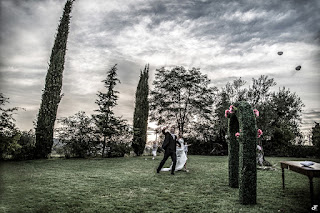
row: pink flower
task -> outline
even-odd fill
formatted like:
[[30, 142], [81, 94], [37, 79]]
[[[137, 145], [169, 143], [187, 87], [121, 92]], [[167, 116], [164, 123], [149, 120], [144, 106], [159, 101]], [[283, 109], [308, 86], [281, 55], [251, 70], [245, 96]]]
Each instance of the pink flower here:
[[257, 118], [258, 116], [259, 118], [259, 111], [256, 109], [253, 110], [253, 111]]
[[262, 149], [263, 148], [259, 145], [257, 145], [257, 149], [261, 151]]
[[227, 119], [229, 112], [230, 114], [229, 110], [225, 110], [225, 116]]
[[258, 136], [256, 137], [260, 138], [263, 134], [262, 130], [260, 129], [258, 129], [257, 134], [258, 132]]
[[235, 106], [231, 105], [230, 105], [229, 110], [230, 114], [231, 113], [235, 112], [233, 110], [233, 108]]
[[238, 138], [240, 135], [240, 133], [238, 132], [234, 135]]

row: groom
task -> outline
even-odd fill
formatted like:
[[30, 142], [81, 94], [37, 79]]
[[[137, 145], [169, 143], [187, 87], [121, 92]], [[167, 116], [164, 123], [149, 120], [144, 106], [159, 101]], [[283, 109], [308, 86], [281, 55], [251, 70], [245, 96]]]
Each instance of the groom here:
[[169, 156], [171, 157], [173, 163], [172, 164], [171, 174], [174, 175], [174, 173], [176, 165], [177, 158], [176, 153], [176, 145], [177, 143], [180, 147], [181, 146], [179, 142], [177, 140], [177, 136], [173, 133], [175, 133], [175, 129], [173, 126], [170, 128], [170, 132], [165, 132], [166, 128], [167, 127], [163, 128], [162, 132], [165, 136], [165, 138], [162, 147], [165, 151], [163, 159], [160, 163], [158, 169], [157, 167], [157, 172], [158, 174], [165, 163]]

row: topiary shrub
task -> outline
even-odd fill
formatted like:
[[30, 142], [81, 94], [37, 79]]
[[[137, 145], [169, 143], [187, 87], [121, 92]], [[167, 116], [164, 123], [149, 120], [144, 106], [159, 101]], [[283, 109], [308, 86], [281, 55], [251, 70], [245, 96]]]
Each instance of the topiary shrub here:
[[[226, 110], [226, 115], [229, 119], [228, 124], [229, 157], [229, 185], [232, 187], [236, 187], [237, 183], [236, 179], [237, 179], [236, 171], [238, 170], [239, 200], [243, 204], [255, 204], [256, 202], [257, 173], [256, 164], [257, 131], [255, 115], [254, 115], [252, 107], [246, 102], [237, 102], [234, 106], [230, 106], [228, 113]], [[238, 158], [238, 165], [237, 162], [237, 156]], [[238, 143], [238, 149], [236, 148]]]
[[230, 119], [228, 119], [228, 141], [228, 156], [229, 176], [229, 186], [233, 188], [237, 188], [239, 187], [238, 183], [239, 175], [239, 144], [235, 135], [239, 130], [239, 124], [238, 120], [236, 116], [230, 116]]

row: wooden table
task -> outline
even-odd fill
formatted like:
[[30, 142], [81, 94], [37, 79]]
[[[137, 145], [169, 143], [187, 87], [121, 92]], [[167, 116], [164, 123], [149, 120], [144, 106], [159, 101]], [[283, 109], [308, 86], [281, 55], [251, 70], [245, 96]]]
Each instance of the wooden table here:
[[313, 178], [316, 177], [320, 177], [320, 163], [313, 163], [315, 164], [309, 167], [303, 166], [300, 163], [304, 161], [281, 161], [280, 164], [281, 164], [282, 174], [282, 179], [283, 189], [285, 188], [285, 184], [284, 169], [287, 169], [304, 175], [308, 176], [310, 184], [310, 189], [311, 205], [314, 205], [313, 192]]

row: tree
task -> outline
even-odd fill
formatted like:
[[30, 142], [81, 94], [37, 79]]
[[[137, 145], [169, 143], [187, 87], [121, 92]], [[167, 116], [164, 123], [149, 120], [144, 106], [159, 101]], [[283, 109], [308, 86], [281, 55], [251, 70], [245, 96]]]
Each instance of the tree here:
[[6, 103], [9, 103], [9, 98], [7, 98], [2, 94], [4, 93], [0, 93], [0, 159], [1, 159], [17, 150], [21, 147], [18, 143], [20, 136], [19, 132], [15, 125], [15, 120], [13, 117], [14, 112], [18, 110], [18, 107], [16, 107], [5, 109], [4, 107]]
[[154, 88], [151, 92], [150, 105], [150, 113], [152, 121], [157, 121], [159, 125], [166, 123], [169, 124], [175, 124], [178, 128], [180, 133], [185, 133], [185, 127], [193, 120], [197, 119], [197, 117], [204, 117], [209, 116], [212, 112], [212, 107], [214, 100], [214, 91], [216, 91], [216, 87], [209, 87], [210, 81], [206, 75], [201, 74], [200, 69], [193, 68], [187, 71], [184, 67], [176, 67], [168, 71], [164, 67], [156, 70], [155, 79], [153, 83]]
[[131, 128], [126, 124], [125, 123], [121, 129], [121, 134], [117, 134], [113, 135], [108, 143], [108, 145], [110, 148], [110, 150], [108, 152], [108, 157], [124, 157], [125, 154], [130, 154], [131, 149], [130, 144], [132, 142], [133, 134]]
[[[215, 108], [215, 113], [217, 120], [217, 126], [225, 128], [225, 123], [222, 116], [224, 115], [223, 109], [229, 108], [225, 106], [229, 103], [232, 104], [237, 101], [246, 100], [251, 106], [259, 111], [260, 116], [256, 119], [258, 127], [263, 128], [263, 136], [260, 141], [264, 146], [265, 153], [270, 154], [280, 151], [283, 147], [287, 147], [294, 138], [300, 136], [299, 125], [301, 122], [301, 112], [304, 105], [299, 97], [288, 89], [280, 87], [278, 92], [270, 92], [271, 88], [276, 85], [276, 83], [273, 78], [268, 78], [268, 76], [261, 75], [258, 79], [252, 78], [252, 86], [249, 86], [249, 89], [241, 88], [246, 84], [241, 78], [234, 80], [233, 83], [227, 83], [226, 85], [218, 95], [219, 99]], [[225, 131], [218, 131], [223, 135]], [[223, 138], [221, 135], [217, 138]]]
[[258, 110], [260, 115], [256, 119], [258, 128], [263, 128], [263, 136], [259, 140], [259, 144], [262, 148], [261, 153], [262, 151], [263, 164], [268, 166], [268, 162], [264, 158], [264, 148], [268, 148], [270, 144], [270, 140], [274, 133], [274, 127], [271, 122], [274, 118], [274, 113], [273, 108], [271, 104], [272, 99], [272, 95], [271, 88], [277, 85], [273, 78], [269, 78], [268, 76], [262, 75], [257, 79], [252, 78], [252, 86], [249, 86], [247, 97], [248, 101], [252, 107]]
[[[204, 155], [213, 154], [217, 155], [222, 154], [224, 152], [223, 148], [221, 144], [215, 143], [217, 141], [215, 140], [217, 133], [215, 127], [216, 122], [213, 115], [206, 117], [208, 118], [200, 117], [193, 121], [188, 125], [187, 133], [188, 137], [186, 139], [185, 137], [185, 142], [192, 145], [192, 149], [189, 150], [190, 154]], [[191, 128], [188, 127], [190, 126]]]
[[246, 83], [246, 81], [242, 80], [241, 77], [239, 79], [235, 79], [230, 85], [229, 81], [224, 88], [221, 90], [225, 91], [229, 98], [229, 102], [234, 103], [238, 101], [245, 101], [246, 99], [247, 93], [247, 89], [242, 89], [242, 88]]
[[28, 131], [23, 131], [19, 132], [19, 137], [18, 144], [20, 147], [13, 152], [12, 153], [12, 158], [18, 160], [30, 160], [34, 158], [34, 154], [35, 142], [35, 133], [32, 129]]
[[[301, 123], [301, 115], [302, 109], [304, 105], [301, 99], [296, 94], [292, 92], [284, 87], [280, 88], [278, 92], [274, 92], [272, 93], [266, 110], [267, 116], [261, 117], [258, 121], [258, 125], [262, 125], [259, 122], [263, 123], [268, 122], [268, 124], [264, 127], [269, 131], [265, 133], [270, 135], [270, 141], [266, 142], [265, 151], [269, 152], [273, 150], [283, 150], [288, 147], [295, 138], [301, 136], [299, 128], [299, 124]], [[266, 121], [259, 121], [263, 119], [266, 119]]]
[[60, 21], [57, 34], [55, 40], [54, 45], [52, 49], [48, 71], [46, 77], [46, 81], [44, 90], [42, 96], [42, 100], [38, 115], [36, 131], [36, 137], [35, 158], [47, 158], [51, 151], [53, 143], [53, 139], [54, 123], [55, 123], [58, 106], [62, 97], [61, 92], [64, 66], [69, 26], [71, 16], [70, 16], [73, 0], [67, 0], [64, 9], [63, 15]]
[[148, 97], [149, 91], [148, 78], [149, 78], [148, 74], [149, 70], [149, 65], [146, 65], [143, 72], [141, 71], [140, 75], [140, 79], [137, 87], [136, 94], [135, 108], [134, 112], [133, 125], [134, 133], [133, 138], [132, 147], [135, 153], [139, 156], [143, 153], [147, 139], [147, 127], [148, 123], [149, 105]]
[[272, 120], [273, 125], [274, 124], [286, 123], [291, 127], [294, 134], [298, 136], [299, 134], [299, 124], [301, 121], [301, 115], [302, 109], [304, 105], [301, 99], [296, 94], [291, 92], [290, 90], [284, 87], [281, 89], [280, 87], [278, 92], [276, 93], [272, 93], [272, 96], [271, 105], [273, 109], [275, 116], [274, 120]]
[[218, 93], [217, 98], [218, 101], [217, 101], [215, 106], [214, 115], [216, 119], [215, 125], [214, 126], [216, 130], [216, 141], [217, 143], [222, 145], [224, 149], [227, 149], [227, 143], [225, 138], [227, 131], [227, 125], [228, 127], [227, 119], [225, 119], [225, 110], [231, 105], [229, 96], [226, 90], [226, 89], [223, 88], [221, 92]]
[[249, 87], [248, 94], [247, 93], [248, 101], [252, 107], [256, 108], [270, 101], [271, 92], [270, 94], [270, 88], [276, 85], [276, 83], [273, 78], [269, 79], [268, 80], [268, 76], [261, 75], [258, 79], [252, 78], [252, 87]]
[[116, 94], [120, 92], [114, 90], [117, 83], [120, 83], [120, 81], [117, 77], [117, 63], [107, 72], [107, 79], [103, 80], [104, 86], [108, 91], [105, 93], [98, 91], [98, 98], [95, 103], [98, 105], [99, 109], [94, 111], [100, 113], [93, 116], [94, 121], [97, 128], [97, 133], [103, 138], [102, 145], [103, 145], [102, 152], [102, 156], [104, 156], [107, 140], [110, 142], [112, 137], [121, 134], [126, 125], [124, 120], [119, 117], [116, 117], [113, 111], [113, 109], [117, 104], [118, 95]]
[[315, 146], [318, 151], [318, 153], [317, 151], [319, 157], [320, 153], [319, 155], [320, 151], [320, 126], [318, 122], [315, 122], [315, 126], [313, 127], [312, 128], [312, 142], [314, 146]]
[[11, 108], [5, 109], [4, 107], [6, 103], [9, 103], [9, 98], [6, 98], [3, 93], [0, 93], [0, 131], [2, 133], [6, 131], [12, 131], [17, 128], [16, 127], [14, 121], [15, 123], [15, 119], [13, 117], [14, 112], [18, 110], [18, 107]]
[[78, 112], [75, 115], [58, 119], [58, 121], [62, 126], [56, 129], [58, 136], [59, 141], [63, 143], [65, 153], [68, 158], [69, 156], [76, 157], [84, 157], [89, 156], [96, 147], [97, 146], [94, 128], [93, 120], [89, 117], [82, 111]]
[[215, 105], [214, 116], [215, 114], [216, 120], [215, 125], [214, 125], [216, 132], [216, 137], [215, 141], [223, 147], [223, 149], [227, 149], [227, 143], [225, 138], [226, 134], [227, 126], [227, 120], [224, 118], [225, 114], [225, 109], [229, 108], [230, 105], [238, 101], [243, 101], [247, 99], [247, 95], [248, 91], [247, 89], [242, 87], [246, 84], [246, 81], [242, 80], [241, 77], [238, 79], [236, 79], [231, 83], [228, 82], [218, 93], [217, 96], [217, 101]]

